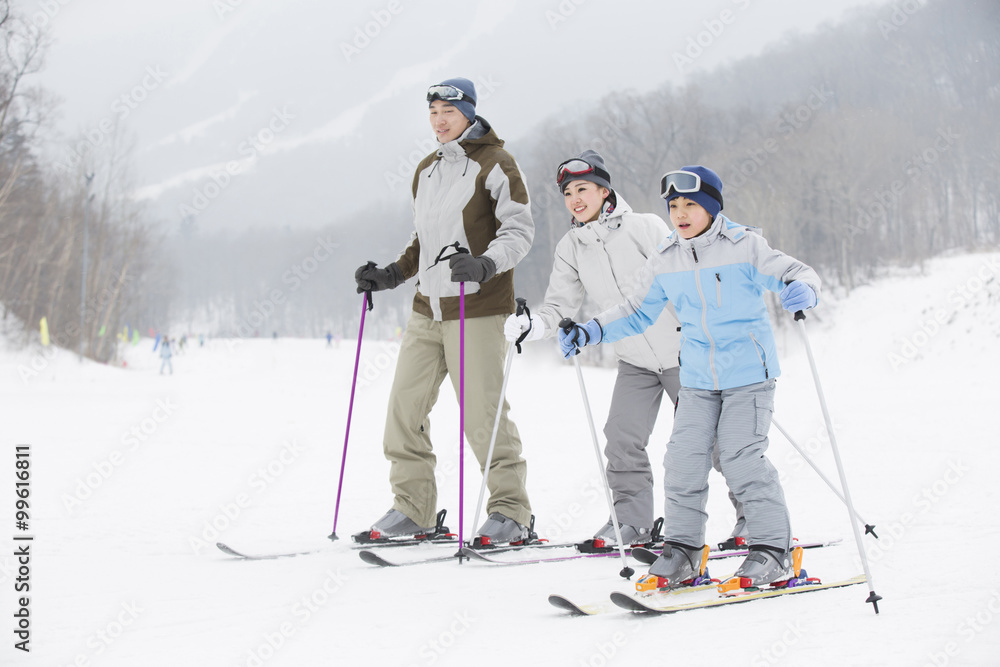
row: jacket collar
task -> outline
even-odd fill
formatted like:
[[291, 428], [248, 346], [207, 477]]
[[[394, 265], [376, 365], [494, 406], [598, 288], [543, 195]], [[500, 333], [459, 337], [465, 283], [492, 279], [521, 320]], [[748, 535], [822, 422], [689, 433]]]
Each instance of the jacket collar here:
[[724, 215], [720, 213], [713, 222], [706, 233], [692, 239], [684, 239], [675, 229], [659, 248], [661, 252], [671, 245], [677, 245], [683, 248], [693, 247], [702, 248], [708, 245], [721, 236], [726, 238], [735, 243], [745, 236], [747, 232], [757, 229], [733, 222]]
[[483, 118], [477, 116], [476, 121], [472, 124], [457, 138], [444, 144], [440, 144], [436, 153], [440, 158], [451, 161], [467, 157], [468, 151], [474, 150], [478, 145], [493, 144], [503, 146], [503, 141], [499, 139], [488, 122]]

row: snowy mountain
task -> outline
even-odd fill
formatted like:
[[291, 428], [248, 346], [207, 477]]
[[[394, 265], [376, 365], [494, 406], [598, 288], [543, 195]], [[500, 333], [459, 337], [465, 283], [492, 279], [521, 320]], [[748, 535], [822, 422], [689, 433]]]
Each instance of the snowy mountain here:
[[[326, 541], [333, 519], [356, 341], [291, 340], [192, 340], [173, 358], [174, 375], [161, 376], [151, 340], [127, 349], [125, 368], [95, 365], [53, 348], [0, 348], [0, 384], [6, 404], [6, 467], [15, 470], [16, 445], [30, 445], [30, 530], [10, 529], [8, 536], [31, 534], [28, 591], [11, 594], [21, 576], [12, 538], [0, 559], [1, 606], [8, 620], [20, 607], [16, 598], [29, 594], [31, 654], [16, 650], [12, 633], [1, 650], [4, 665], [281, 665], [378, 664], [411, 665], [507, 664], [598, 665], [716, 660], [749, 665], [910, 665], [993, 664], [999, 647], [1000, 591], [981, 574], [1000, 548], [1000, 528], [990, 514], [1000, 503], [994, 476], [1000, 462], [992, 370], [1000, 367], [1000, 252], [939, 258], [918, 269], [898, 270], [846, 297], [828, 293], [806, 323], [858, 513], [877, 527], [880, 539], [864, 538], [882, 614], [874, 616], [862, 586], [665, 617], [639, 617], [623, 612], [588, 618], [568, 618], [545, 601], [555, 591], [589, 603], [606, 600], [609, 591], [630, 589], [613, 558], [509, 568], [451, 562], [385, 571], [362, 563], [346, 538], [377, 519], [391, 504], [380, 434], [398, 343], [371, 339], [363, 342], [336, 543]], [[573, 366], [559, 359], [552, 344], [534, 343], [513, 364], [508, 397], [524, 442], [537, 532], [553, 540], [585, 539], [607, 516]], [[780, 472], [799, 539], [844, 537], [843, 545], [805, 553], [809, 573], [830, 581], [862, 572], [845, 508], [785, 438], [772, 429], [769, 456]], [[775, 418], [829, 478], [837, 476], [799, 330], [787, 325], [778, 332], [783, 362]], [[441, 503], [457, 530], [457, 405], [446, 388], [433, 415]], [[733, 522], [723, 480], [713, 473], [708, 539], [723, 540]], [[605, 419], [614, 375], [609, 368], [583, 368], [598, 424]], [[256, 553], [326, 547], [320, 554], [257, 562], [235, 561], [212, 546], [218, 539]], [[483, 519], [471, 517], [481, 478], [467, 456], [465, 475], [466, 535]], [[648, 451], [660, 462], [672, 420], [665, 408]], [[4, 474], [11, 526], [14, 475]], [[719, 561], [712, 574], [728, 574], [739, 562]]]

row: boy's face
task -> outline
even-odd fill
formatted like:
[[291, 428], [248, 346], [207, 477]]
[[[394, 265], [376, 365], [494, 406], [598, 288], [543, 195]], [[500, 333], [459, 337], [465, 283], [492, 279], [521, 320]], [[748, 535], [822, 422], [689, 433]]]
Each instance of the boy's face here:
[[670, 201], [668, 205], [671, 222], [683, 239], [690, 239], [698, 236], [706, 231], [712, 223], [712, 218], [700, 204], [684, 197], [676, 197]]
[[435, 100], [430, 104], [429, 111], [430, 124], [439, 142], [443, 144], [458, 138], [471, 124], [467, 118], [451, 103], [441, 100]]
[[579, 224], [585, 224], [595, 220], [600, 215], [603, 203], [609, 192], [607, 188], [586, 180], [575, 180], [564, 186], [563, 192], [565, 206]]

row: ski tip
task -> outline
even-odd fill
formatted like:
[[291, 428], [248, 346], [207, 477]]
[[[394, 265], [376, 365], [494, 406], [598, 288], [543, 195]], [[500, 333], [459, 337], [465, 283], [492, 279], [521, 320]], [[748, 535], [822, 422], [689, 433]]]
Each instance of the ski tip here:
[[220, 542], [216, 543], [217, 548], [228, 555], [243, 559], [247, 559], [247, 555], [237, 551], [233, 549], [224, 543]]
[[359, 558], [366, 563], [382, 567], [391, 567], [396, 565], [396, 564], [386, 560], [382, 557], [370, 550], [361, 550], [359, 553]]
[[610, 594], [611, 602], [620, 608], [636, 612], [652, 612], [656, 610], [647, 607], [630, 595], [616, 591]]
[[596, 612], [590, 612], [560, 595], [553, 594], [548, 596], [549, 603], [554, 606], [575, 616], [585, 616], [592, 615]]

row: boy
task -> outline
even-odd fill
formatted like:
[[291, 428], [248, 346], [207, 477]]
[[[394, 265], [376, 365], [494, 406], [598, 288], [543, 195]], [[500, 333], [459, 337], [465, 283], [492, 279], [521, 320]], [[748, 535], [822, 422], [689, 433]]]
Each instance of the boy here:
[[[556, 336], [560, 320], [577, 314], [587, 296], [602, 310], [625, 301], [626, 278], [638, 271], [670, 233], [660, 216], [634, 212], [613, 185], [603, 157], [595, 150], [586, 150], [558, 165], [555, 182], [563, 195], [566, 208], [572, 217], [572, 225], [556, 246], [554, 262], [543, 304], [531, 315], [511, 315], [504, 326], [508, 341], [515, 341], [526, 331], [526, 341]], [[673, 405], [680, 387], [677, 364], [680, 338], [677, 321], [669, 310], [641, 334], [617, 342], [618, 371], [607, 422], [603, 430], [606, 437], [607, 476], [623, 541], [627, 544], [649, 543], [654, 522], [653, 475], [646, 448], [665, 393]], [[593, 548], [617, 546], [615, 531], [610, 519], [593, 535]], [[730, 540], [742, 535], [742, 511], [730, 493], [737, 510], [738, 522]]]
[[680, 386], [672, 434], [665, 458], [665, 550], [649, 571], [675, 586], [699, 572], [707, 515], [705, 511], [712, 444], [717, 438], [722, 471], [731, 490], [743, 505], [749, 536], [750, 552], [734, 576], [749, 578], [754, 587], [786, 578], [792, 573], [790, 520], [777, 473], [765, 456], [772, 413], [775, 379], [780, 375], [774, 338], [763, 297], [764, 289], [780, 292], [782, 307], [793, 312], [816, 306], [821, 281], [809, 266], [774, 249], [753, 229], [732, 222], [720, 213], [723, 206], [721, 178], [713, 171], [702, 166], [691, 166], [666, 174], [661, 181], [661, 195], [666, 201], [674, 231], [637, 275], [627, 305], [617, 306], [569, 332], [560, 332], [560, 347], [567, 357], [586, 344], [615, 341], [642, 332], [656, 320], [670, 301], [681, 324]]

